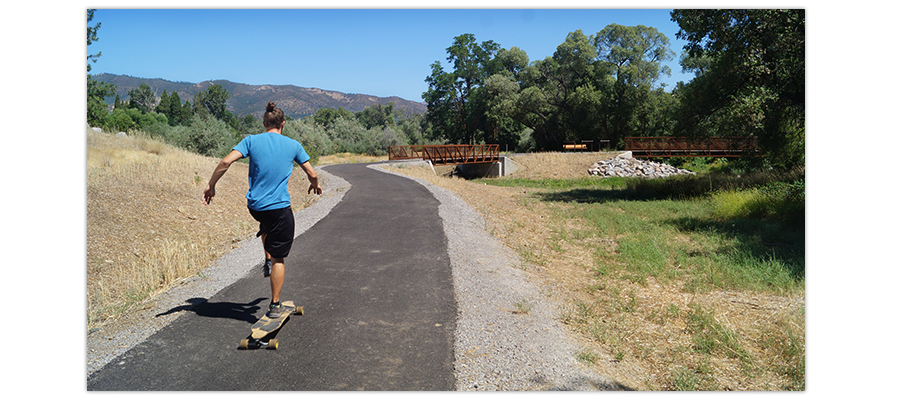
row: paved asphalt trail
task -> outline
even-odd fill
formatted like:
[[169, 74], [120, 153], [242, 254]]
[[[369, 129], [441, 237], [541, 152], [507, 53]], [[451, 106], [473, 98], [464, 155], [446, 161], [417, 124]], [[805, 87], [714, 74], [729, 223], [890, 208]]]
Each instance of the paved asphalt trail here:
[[270, 297], [269, 282], [257, 271], [226, 288], [179, 319], [91, 375], [87, 382], [87, 390], [451, 390], [456, 386], [453, 374], [453, 339], [456, 311], [447, 242], [438, 212], [438, 203], [426, 188], [413, 181], [358, 165], [342, 165], [321, 168], [348, 181], [352, 187], [331, 213], [295, 240], [290, 256], [286, 259], [287, 275], [281, 298], [305, 306], [305, 316], [293, 316], [276, 335], [280, 342], [279, 350], [237, 350], [238, 342], [249, 335], [251, 325], [264, 311]]

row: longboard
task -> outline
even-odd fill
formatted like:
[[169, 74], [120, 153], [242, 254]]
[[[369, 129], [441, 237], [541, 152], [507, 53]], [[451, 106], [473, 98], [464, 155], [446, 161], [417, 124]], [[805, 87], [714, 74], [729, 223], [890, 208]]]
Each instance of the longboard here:
[[289, 309], [275, 318], [270, 318], [264, 314], [251, 328], [251, 334], [248, 338], [241, 340], [239, 347], [241, 349], [262, 348], [277, 349], [279, 344], [277, 339], [266, 340], [265, 338], [282, 327], [291, 314], [300, 315], [304, 315], [304, 309], [302, 306], [296, 307], [292, 301], [285, 301], [281, 303]]

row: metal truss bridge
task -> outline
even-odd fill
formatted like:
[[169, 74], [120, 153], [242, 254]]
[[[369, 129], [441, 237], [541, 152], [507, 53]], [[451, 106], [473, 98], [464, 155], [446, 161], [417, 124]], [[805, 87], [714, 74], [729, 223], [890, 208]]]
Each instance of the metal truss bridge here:
[[632, 157], [730, 157], [761, 156], [756, 137], [721, 137], [699, 138], [673, 137], [625, 137], [625, 149], [632, 152]]
[[389, 160], [420, 159], [431, 161], [432, 165], [448, 165], [475, 164], [496, 162], [500, 160], [499, 151], [499, 144], [490, 144], [486, 145], [415, 145], [393, 146], [389, 147]]

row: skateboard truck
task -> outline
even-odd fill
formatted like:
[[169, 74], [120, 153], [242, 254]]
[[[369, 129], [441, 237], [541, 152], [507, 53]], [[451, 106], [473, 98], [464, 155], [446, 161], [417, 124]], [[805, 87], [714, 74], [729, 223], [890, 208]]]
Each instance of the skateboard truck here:
[[240, 349], [258, 349], [262, 348], [271, 349], [277, 349], [279, 344], [277, 339], [272, 339], [268, 341], [265, 341], [261, 339], [255, 339], [249, 336], [249, 338], [241, 340], [240, 345]]

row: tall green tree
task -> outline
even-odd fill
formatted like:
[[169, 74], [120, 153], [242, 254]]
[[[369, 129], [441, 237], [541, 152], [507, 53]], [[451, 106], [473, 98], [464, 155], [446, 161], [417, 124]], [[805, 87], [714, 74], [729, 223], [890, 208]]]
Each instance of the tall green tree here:
[[123, 109], [128, 107], [127, 102], [123, 101], [120, 97], [118, 93], [117, 94], [116, 92], [114, 101], [113, 108], [116, 109], [122, 108]]
[[104, 99], [115, 94], [115, 86], [111, 84], [97, 81], [88, 76], [87, 83], [87, 123], [93, 127], [102, 126], [108, 114], [108, 106]]
[[591, 37], [583, 34], [580, 29], [568, 34], [564, 42], [558, 46], [553, 56], [534, 62], [519, 74], [522, 91], [517, 98], [515, 107], [520, 113], [516, 119], [533, 130], [532, 134], [539, 149], [558, 149], [563, 142], [586, 138], [595, 131], [596, 119], [592, 114], [596, 108], [598, 86], [602, 80], [601, 67], [596, 60], [596, 53], [591, 44]]
[[[92, 126], [99, 126], [103, 125], [108, 114], [108, 106], [103, 99], [114, 94], [115, 94], [115, 86], [109, 83], [100, 82], [92, 79], [90, 73], [87, 76], [87, 123]], [[92, 43], [99, 40], [97, 33], [102, 23], [98, 22], [92, 28], [89, 24], [87, 28], [87, 46], [93, 45]], [[87, 9], [87, 23], [90, 24], [94, 17], [95, 9]], [[86, 56], [88, 61], [96, 62], [102, 52], [98, 52], [95, 54]], [[87, 63], [87, 72], [91, 72], [91, 64]]]
[[497, 52], [492, 64], [492, 74], [485, 81], [482, 95], [484, 112], [484, 127], [483, 142], [493, 144], [498, 144], [505, 148], [517, 149], [522, 133], [526, 126], [514, 117], [511, 108], [511, 100], [499, 94], [509, 94], [519, 89], [518, 82], [529, 64], [529, 59], [525, 51], [517, 47], [513, 47], [509, 49], [501, 48]]
[[[181, 125], [189, 119], [190, 115], [190, 108], [185, 108], [182, 103], [180, 97], [176, 91], [173, 92], [168, 99], [169, 106], [168, 107], [170, 113], [166, 115], [169, 119], [169, 124], [173, 126]], [[185, 109], [188, 114], [189, 115], [185, 116]]]
[[554, 146], [559, 146], [562, 141], [573, 141], [597, 137], [599, 130], [597, 112], [604, 99], [609, 98], [611, 81], [608, 67], [597, 60], [597, 51], [591, 46], [594, 36], [585, 35], [580, 29], [568, 34], [564, 42], [558, 46], [551, 59], [547, 61], [543, 75], [548, 79], [544, 89], [548, 91], [550, 103], [557, 109], [552, 121], [554, 130], [557, 134]]
[[262, 123], [262, 119], [257, 118], [250, 114], [246, 114], [238, 119], [238, 124], [237, 131], [242, 134], [254, 134], [263, 132], [265, 130]]
[[143, 113], [148, 113], [154, 110], [157, 103], [155, 94], [146, 83], [141, 83], [138, 87], [128, 91], [129, 99], [128, 107], [136, 109]]
[[409, 141], [409, 144], [425, 144], [434, 143], [435, 139], [431, 138], [430, 135], [431, 134], [427, 128], [427, 122], [423, 114], [411, 114], [411, 115], [398, 122], [398, 128], [406, 137]]
[[645, 102], [644, 102], [634, 109], [631, 122], [629, 124], [630, 130], [629, 134], [638, 137], [667, 136], [673, 132], [677, 110], [678, 102], [678, 98], [673, 94], [660, 87], [649, 91]]
[[682, 64], [685, 69], [694, 69], [699, 75], [680, 90], [681, 106], [675, 131], [681, 135], [708, 136], [712, 135], [757, 136], [763, 150], [774, 165], [788, 167], [802, 164], [804, 159], [805, 127], [805, 10], [756, 9], [752, 10], [674, 10], [671, 14], [672, 20], [679, 24], [678, 37], [688, 42], [685, 48], [693, 65]]
[[580, 29], [569, 33], [551, 57], [532, 62], [519, 72], [494, 75], [487, 82], [489, 115], [506, 116], [531, 129], [535, 146], [539, 149], [559, 149], [564, 141], [591, 140], [611, 140], [615, 147], [626, 135], [661, 135], [672, 127], [672, 105], [678, 100], [668, 95], [657, 83], [660, 75], [671, 73], [660, 64], [675, 55], [668, 47], [668, 39], [654, 28], [641, 26], [629, 27], [612, 24], [595, 35], [585, 35]]
[[184, 124], [190, 118], [190, 107], [186, 108], [189, 115], [185, 116], [182, 103], [180, 97], [176, 90], [169, 94], [164, 90], [163, 94], [160, 97], [159, 102], [155, 109], [155, 112], [165, 115], [170, 126], [176, 126]]
[[[185, 100], [183, 105], [182, 105], [180, 110], [180, 114], [175, 117], [177, 125], [183, 125], [188, 123], [193, 116], [193, 108], [189, 100]], [[177, 93], [173, 95], [177, 96]], [[173, 103], [173, 109], [174, 107], [174, 101]]]
[[237, 120], [231, 112], [227, 111], [226, 106], [227, 101], [230, 97], [230, 93], [222, 85], [212, 83], [206, 89], [195, 94], [193, 107], [195, 113], [204, 116], [208, 115], [229, 124], [233, 127], [237, 127]]
[[[100, 21], [93, 26], [94, 27], [88, 26], [87, 29], [87, 46], [93, 45], [93, 42], [100, 40], [97, 34], [101, 25]], [[96, 63], [102, 52], [97, 52], [99, 53], [87, 55], [87, 59], [95, 63]], [[90, 23], [94, 17], [95, 9], [87, 9], [87, 22]], [[91, 70], [91, 66], [89, 62], [87, 65], [87, 71], [90, 72]]]
[[170, 102], [169, 97], [165, 89], [160, 97], [159, 102], [156, 106], [155, 111], [158, 113], [165, 115], [170, 119], [171, 111], [171, 106]]
[[485, 105], [482, 89], [485, 80], [501, 68], [494, 58], [501, 46], [490, 40], [478, 43], [473, 35], [467, 33], [454, 38], [452, 45], [446, 49], [448, 63], [453, 67], [452, 71], [446, 72], [439, 61], [432, 63], [432, 74], [426, 78], [429, 88], [422, 96], [429, 106], [426, 116], [437, 131], [442, 132], [452, 143], [473, 144], [482, 140], [486, 121], [484, 113]]
[[624, 26], [616, 24], [610, 24], [594, 36], [594, 43], [599, 59], [604, 61], [614, 66], [613, 73], [617, 80], [636, 86], [644, 85], [649, 86], [657, 82], [661, 74], [671, 75], [670, 68], [661, 64], [674, 58], [675, 53], [669, 48], [670, 44], [669, 39], [655, 28], [642, 25], [632, 26]]
[[337, 109], [329, 108], [321, 108], [316, 111], [313, 117], [315, 123], [326, 129], [330, 128], [338, 118], [353, 119], [356, 117], [354, 113], [343, 108], [342, 106]]
[[655, 28], [641, 25], [629, 26], [610, 24], [594, 36], [594, 44], [599, 59], [608, 69], [615, 80], [611, 88], [606, 85], [598, 116], [602, 117], [600, 127], [606, 137], [613, 146], [621, 146], [625, 136], [639, 136], [643, 134], [640, 122], [635, 120], [636, 115], [641, 112], [646, 114], [651, 103], [651, 94], [661, 74], [671, 75], [670, 69], [661, 63], [673, 59], [675, 54], [669, 47], [670, 43], [667, 37]]
[[395, 109], [395, 104], [391, 102], [387, 105], [375, 104], [368, 106], [362, 111], [355, 113], [356, 118], [362, 125], [368, 129], [377, 128], [396, 127], [397, 118], [403, 114], [400, 111]]

